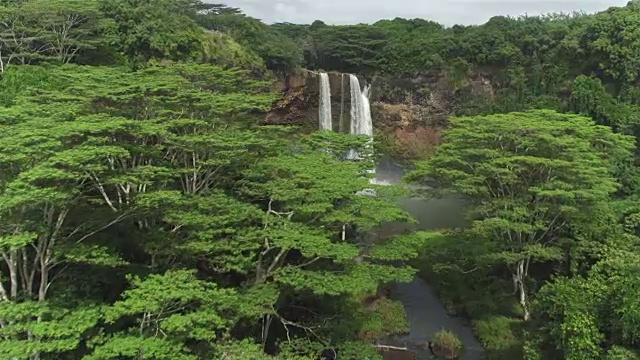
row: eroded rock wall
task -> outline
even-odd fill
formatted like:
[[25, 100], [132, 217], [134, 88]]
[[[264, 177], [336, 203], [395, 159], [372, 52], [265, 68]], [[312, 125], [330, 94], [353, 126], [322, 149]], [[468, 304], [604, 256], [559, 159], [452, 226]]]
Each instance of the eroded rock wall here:
[[[270, 125], [303, 125], [310, 128], [318, 128], [319, 84], [319, 73], [302, 69], [288, 75], [277, 84], [282, 95], [280, 99], [275, 103], [272, 110], [267, 114], [264, 123]], [[335, 131], [348, 131], [350, 122], [350, 91], [349, 74], [328, 72], [331, 90], [332, 120]]]
[[[408, 78], [398, 78], [391, 76], [378, 76], [371, 79], [360, 78], [361, 85], [367, 82], [372, 84], [371, 100], [373, 124], [377, 134], [394, 155], [406, 158], [427, 157], [440, 142], [440, 131], [447, 126], [447, 119], [453, 115], [459, 115], [469, 102], [486, 103], [494, 99], [494, 90], [489, 75], [480, 73], [469, 74], [463, 80], [454, 80], [447, 73], [434, 71]], [[282, 96], [265, 118], [264, 124], [301, 125], [310, 130], [318, 129], [319, 77], [317, 71], [299, 70], [282, 78], [278, 86]], [[330, 72], [329, 77], [331, 86], [332, 120], [335, 131], [348, 131], [350, 122], [350, 87], [348, 74]]]

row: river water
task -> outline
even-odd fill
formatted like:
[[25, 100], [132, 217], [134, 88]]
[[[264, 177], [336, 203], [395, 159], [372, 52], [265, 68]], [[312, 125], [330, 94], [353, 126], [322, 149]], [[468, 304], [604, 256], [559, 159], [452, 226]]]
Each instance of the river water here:
[[[404, 346], [416, 352], [420, 359], [431, 359], [429, 351], [415, 346], [417, 344], [424, 344], [432, 338], [434, 334], [440, 330], [445, 329], [452, 331], [457, 334], [463, 344], [464, 350], [461, 360], [480, 360], [483, 356], [483, 349], [464, 319], [450, 316], [432, 287], [420, 277], [415, 277], [412, 282], [394, 284], [391, 297], [402, 302], [410, 325], [410, 330], [409, 334], [389, 340], [388, 345]], [[463, 215], [464, 205], [461, 200], [454, 197], [437, 199], [404, 198], [399, 200], [402, 208], [413, 216], [419, 223], [410, 225], [388, 224], [382, 227], [385, 234], [400, 233], [411, 228], [419, 230], [431, 230], [452, 228], [466, 226], [466, 221]], [[400, 182], [406, 170], [389, 157], [383, 157], [378, 163], [375, 182], [391, 184]]]

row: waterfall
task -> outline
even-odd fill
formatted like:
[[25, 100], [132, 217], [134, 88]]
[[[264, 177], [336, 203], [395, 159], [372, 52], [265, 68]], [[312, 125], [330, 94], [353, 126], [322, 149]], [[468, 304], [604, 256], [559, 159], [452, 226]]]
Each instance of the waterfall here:
[[355, 75], [351, 74], [349, 75], [350, 81], [351, 105], [350, 114], [351, 118], [350, 127], [350, 134], [354, 135], [357, 134], [358, 126], [359, 121], [362, 117], [362, 95], [358, 78]]
[[319, 111], [319, 130], [332, 130], [331, 105], [331, 94], [329, 77], [327, 73], [320, 73], [320, 88]]
[[373, 136], [373, 128], [371, 114], [370, 103], [369, 99], [371, 87], [370, 84], [365, 86], [365, 90], [361, 93], [362, 103], [362, 118], [359, 124], [359, 133], [364, 135]]
[[[373, 134], [373, 128], [371, 115], [369, 98], [370, 92], [370, 85], [365, 86], [364, 92], [361, 90], [358, 78], [354, 75], [350, 73], [351, 108], [350, 112], [351, 120], [350, 134], [355, 135], [366, 135], [372, 138]], [[360, 158], [354, 150], [350, 150], [347, 156], [348, 159], [359, 160]]]

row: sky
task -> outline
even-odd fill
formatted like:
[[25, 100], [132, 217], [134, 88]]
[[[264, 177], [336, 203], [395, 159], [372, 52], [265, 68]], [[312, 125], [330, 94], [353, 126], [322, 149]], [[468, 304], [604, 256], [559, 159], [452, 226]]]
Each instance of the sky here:
[[372, 23], [381, 19], [392, 19], [396, 17], [409, 18], [420, 18], [436, 21], [448, 26], [459, 24], [467, 25], [484, 23], [495, 15], [537, 15], [542, 13], [583, 11], [589, 13], [604, 10], [612, 6], [624, 6], [629, 0], [485, 0], [207, 0], [207, 2], [224, 3], [229, 6], [241, 8], [247, 15], [260, 19], [267, 23], [286, 22], [307, 24], [319, 19], [328, 24], [343, 24]]

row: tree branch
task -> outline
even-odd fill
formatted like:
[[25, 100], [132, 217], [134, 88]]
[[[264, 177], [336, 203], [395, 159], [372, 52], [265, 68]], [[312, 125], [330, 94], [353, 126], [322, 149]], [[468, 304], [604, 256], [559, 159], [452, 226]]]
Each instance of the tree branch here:
[[296, 265], [296, 267], [301, 268], [310, 265], [315, 262], [321, 259], [321, 257], [316, 257], [312, 259], [311, 260], [306, 262], [302, 264]]
[[77, 239], [76, 243], [80, 243], [90, 237], [116, 224], [122, 221], [126, 218], [133, 214], [131, 213], [133, 212], [129, 212], [121, 214], [118, 217], [107, 224], [85, 235], [78, 240]]
[[327, 344], [328, 341], [319, 336], [314, 330], [314, 328], [297, 323], [288, 320], [283, 317], [274, 310], [274, 314], [283, 325], [287, 333], [287, 339], [290, 341], [289, 331], [288, 326], [291, 326], [299, 328], [305, 331], [305, 333], [309, 333], [322, 343]]
[[118, 209], [113, 205], [113, 203], [110, 198], [106, 192], [104, 187], [100, 181], [99, 180], [96, 174], [92, 171], [90, 174], [91, 178], [95, 181], [96, 187], [111, 210], [118, 213]]

